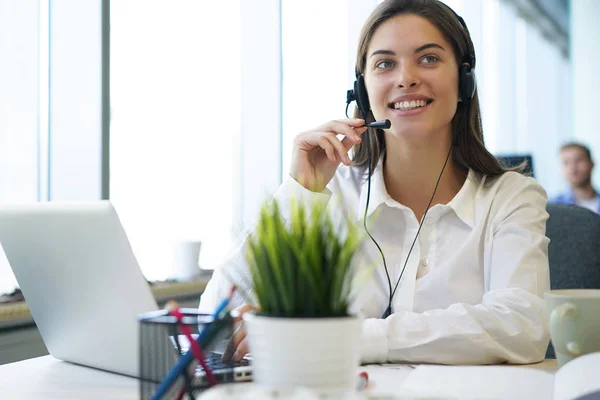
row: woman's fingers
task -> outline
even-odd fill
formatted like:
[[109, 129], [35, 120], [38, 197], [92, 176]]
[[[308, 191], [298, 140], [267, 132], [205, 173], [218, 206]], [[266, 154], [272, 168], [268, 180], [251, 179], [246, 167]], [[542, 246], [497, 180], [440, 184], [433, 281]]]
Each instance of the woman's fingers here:
[[221, 358], [223, 362], [231, 360], [232, 357], [236, 349], [237, 348], [232, 346], [234, 346], [233, 341], [233, 335], [228, 341], [224, 351]]
[[318, 145], [324, 150], [326, 154], [328, 159], [333, 162], [334, 162], [338, 161], [335, 155], [335, 151], [333, 146], [328, 139], [324, 136], [318, 136], [317, 141]]
[[338, 119], [331, 122], [338, 122], [346, 124], [356, 128], [363, 126], [365, 124], [365, 120], [364, 119], [356, 118], [352, 118], [348, 119]]
[[257, 311], [259, 309], [256, 307], [248, 304], [244, 304], [236, 308], [231, 311], [231, 315], [233, 318], [234, 322], [238, 322], [242, 321], [242, 316], [247, 312], [253, 311]]
[[232, 336], [232, 347], [237, 351], [241, 343], [246, 337], [247, 333], [246, 330], [245, 325], [243, 322], [235, 331], [233, 335]]
[[247, 353], [248, 355], [248, 341], [247, 337], [244, 337], [238, 345], [238, 346], [232, 358], [233, 361], [238, 362], [242, 360]]
[[[228, 342], [225, 350], [222, 357], [223, 360], [226, 361], [233, 359], [238, 351], [240, 345], [244, 340], [245, 342], [246, 334], [245, 324], [242, 322], [234, 332]], [[245, 343], [244, 346], [248, 346]]]
[[[332, 134], [326, 136], [329, 141], [333, 143], [336, 149], [337, 153], [341, 155], [343, 163], [350, 166], [351, 162], [348, 156], [348, 152], [352, 146], [357, 144], [362, 141], [361, 135], [368, 130], [360, 124], [360, 127], [354, 128], [342, 123], [336, 121], [332, 121], [329, 126], [331, 130]], [[344, 135], [344, 138], [340, 140], [335, 134], [340, 134]]]
[[356, 144], [355, 141], [352, 140], [348, 137], [346, 137], [342, 139], [341, 144], [343, 145], [347, 153], [352, 147], [352, 146]]
[[[360, 135], [365, 132], [367, 128], [362, 126], [365, 122], [362, 120], [340, 120], [338, 121], [331, 121], [319, 127], [296, 136], [296, 146], [305, 150], [309, 150], [315, 146], [320, 145], [319, 139], [323, 136], [334, 137], [338, 138], [334, 135], [343, 135], [358, 143], [361, 141]], [[343, 121], [354, 121], [355, 126], [349, 125], [349, 123]]]
[[330, 121], [324, 125], [325, 129], [336, 134], [341, 134], [354, 140], [356, 143], [360, 143], [360, 135], [365, 132], [367, 128], [362, 126], [364, 125], [364, 120], [339, 120], [335, 121]]
[[337, 161], [341, 161], [346, 165], [350, 165], [351, 162], [348, 156], [348, 151], [342, 143], [337, 137], [334, 133], [324, 134], [321, 138], [326, 140], [332, 145], [335, 150], [335, 153], [337, 157]]
[[248, 304], [244, 304], [231, 311], [231, 314], [234, 320], [234, 323], [239, 323], [238, 327], [235, 330], [228, 342], [222, 357], [224, 361], [233, 359], [235, 360], [237, 356], [236, 355], [243, 351], [242, 356], [238, 359], [240, 359], [246, 354], [248, 350], [245, 325], [242, 319], [245, 313], [258, 310], [257, 307]]
[[333, 176], [340, 162], [350, 167], [351, 163], [348, 152], [351, 147], [361, 142], [360, 136], [367, 130], [362, 119], [347, 119], [330, 121], [318, 127], [295, 136], [293, 144], [293, 151], [289, 175], [306, 188], [312, 191], [319, 192], [326, 186]]

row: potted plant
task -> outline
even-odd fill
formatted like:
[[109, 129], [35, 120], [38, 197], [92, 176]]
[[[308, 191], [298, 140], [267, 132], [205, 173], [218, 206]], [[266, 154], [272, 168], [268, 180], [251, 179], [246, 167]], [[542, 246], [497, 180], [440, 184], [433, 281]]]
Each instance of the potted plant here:
[[336, 225], [324, 206], [317, 203], [304, 205], [291, 202], [291, 217], [286, 222], [277, 201], [269, 201], [263, 205], [254, 234], [249, 236], [246, 256], [250, 269], [254, 289], [260, 312], [244, 314], [253, 366], [253, 377], [257, 383], [275, 386], [304, 386], [323, 389], [349, 389], [355, 386], [360, 357], [360, 339], [362, 319], [356, 315], [351, 315], [349, 309], [357, 278], [352, 263], [352, 259], [362, 240], [362, 231], [356, 224], [345, 219]]

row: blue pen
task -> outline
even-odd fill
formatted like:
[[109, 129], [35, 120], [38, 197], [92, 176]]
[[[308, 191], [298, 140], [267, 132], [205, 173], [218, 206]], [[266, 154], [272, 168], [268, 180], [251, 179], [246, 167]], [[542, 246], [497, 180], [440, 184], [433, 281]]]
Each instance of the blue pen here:
[[[193, 355], [191, 349], [182, 356], [180, 358], [165, 378], [158, 387], [151, 399], [154, 400], [158, 400], [167, 393], [167, 392], [181, 374], [189, 365], [193, 359]], [[206, 328], [204, 328], [196, 340], [200, 345], [211, 330], [216, 329], [214, 323], [218, 319], [220, 314], [225, 310], [229, 302], [229, 298], [225, 298], [219, 305], [213, 315], [212, 323]]]
[[228, 304], [230, 299], [228, 298], [224, 298], [217, 308], [213, 315], [213, 319], [215, 319], [224, 311]]

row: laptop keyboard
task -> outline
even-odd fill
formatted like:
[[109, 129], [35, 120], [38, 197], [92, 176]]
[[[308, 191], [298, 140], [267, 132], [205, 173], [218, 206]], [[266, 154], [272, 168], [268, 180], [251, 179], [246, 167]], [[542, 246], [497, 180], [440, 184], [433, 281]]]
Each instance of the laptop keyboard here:
[[[252, 381], [252, 372], [250, 366], [250, 360], [244, 358], [239, 362], [232, 362], [234, 361], [225, 362], [221, 361], [221, 353], [213, 352], [206, 356], [207, 365], [213, 373], [218, 383], [233, 382], [245, 382]], [[196, 377], [201, 385], [206, 385], [207, 383], [205, 372], [199, 364], [195, 370]]]
[[212, 352], [206, 356], [206, 360], [207, 366], [212, 369], [210, 370], [231, 369], [237, 367], [246, 366], [250, 366], [250, 361], [245, 358], [238, 362], [232, 361], [222, 361], [222, 357], [221, 353]]
[[[232, 361], [222, 361], [222, 350], [220, 351], [213, 351], [207, 354], [205, 360], [208, 366], [212, 371], [225, 370], [230, 370], [237, 367], [245, 367], [250, 366], [250, 357], [249, 355], [244, 358], [238, 362]], [[181, 347], [181, 352], [178, 353], [181, 355], [189, 350], [189, 345], [186, 338], [182, 336], [179, 336], [179, 339]], [[178, 347], [173, 337], [171, 337], [172, 343], [176, 350]], [[197, 371], [202, 371], [201, 366], [198, 366]]]

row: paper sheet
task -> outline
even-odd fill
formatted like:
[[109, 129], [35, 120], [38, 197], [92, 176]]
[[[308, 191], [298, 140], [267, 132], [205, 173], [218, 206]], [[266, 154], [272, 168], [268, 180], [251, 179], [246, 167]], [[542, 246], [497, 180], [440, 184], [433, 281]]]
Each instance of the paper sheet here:
[[553, 374], [547, 371], [502, 365], [503, 366], [437, 366], [421, 365], [405, 380], [399, 393], [419, 398], [436, 399], [506, 399], [517, 400], [552, 399], [554, 378]]
[[555, 377], [554, 396], [554, 400], [571, 400], [589, 393], [600, 390], [600, 352], [597, 352], [581, 356], [567, 363], [557, 371]]
[[365, 394], [367, 398], [400, 398], [404, 399], [407, 397], [400, 397], [401, 393], [401, 387], [403, 383], [415, 370], [413, 366], [398, 364], [386, 364], [384, 365], [369, 365], [360, 367], [358, 371], [366, 371], [369, 376], [369, 384]]

